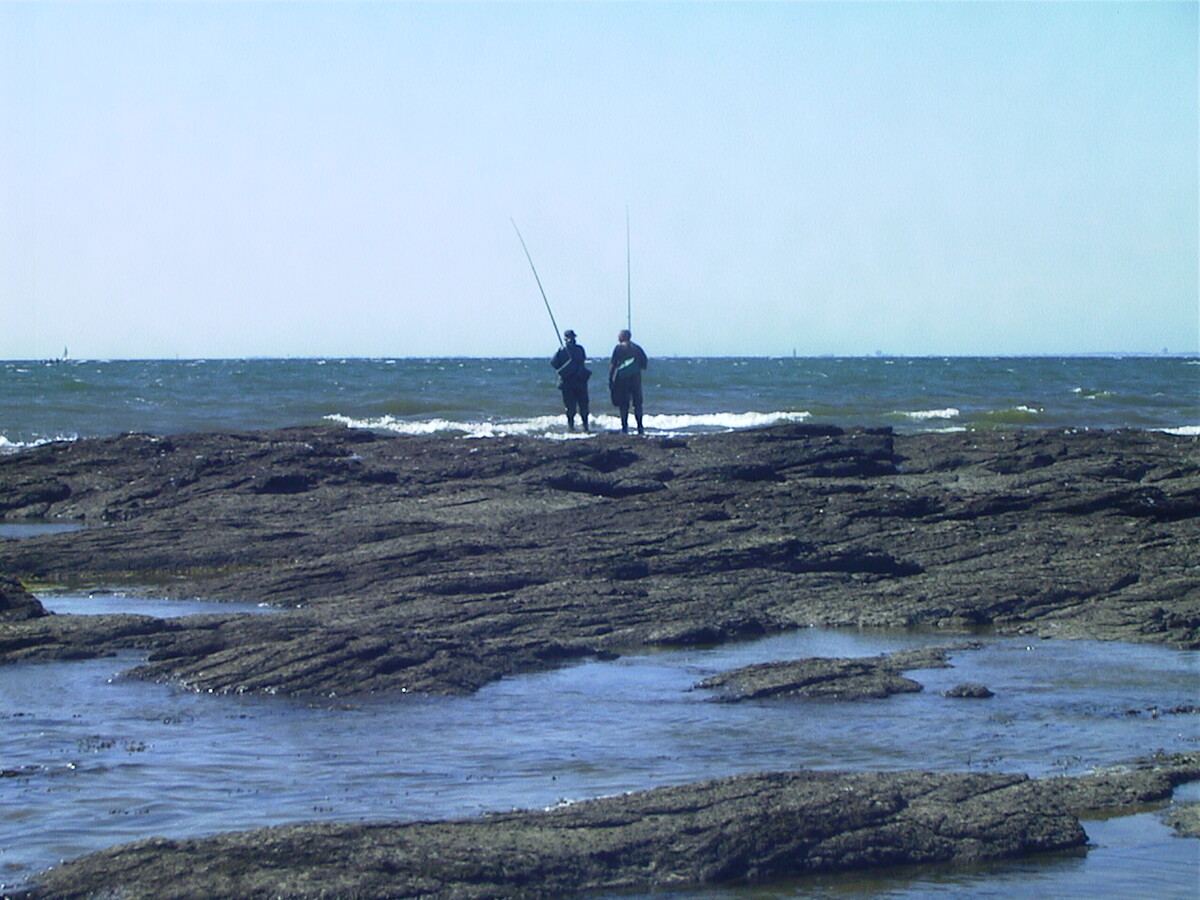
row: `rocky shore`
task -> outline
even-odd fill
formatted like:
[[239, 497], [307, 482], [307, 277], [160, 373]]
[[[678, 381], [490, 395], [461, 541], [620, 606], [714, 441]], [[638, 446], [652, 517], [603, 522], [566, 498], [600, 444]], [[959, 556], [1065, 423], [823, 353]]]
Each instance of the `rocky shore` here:
[[[248, 691], [308, 698], [388, 692], [468, 693], [505, 676], [662, 646], [705, 645], [812, 626], [934, 628], [957, 641], [976, 632], [1151, 642], [1200, 649], [1200, 440], [1148, 432], [1035, 431], [912, 435], [795, 425], [718, 435], [638, 440], [610, 434], [579, 441], [394, 437], [330, 426], [243, 434], [137, 435], [47, 445], [0, 459], [0, 519], [64, 519], [84, 525], [79, 531], [0, 541], [0, 662], [94, 657], [134, 649], [147, 657], [131, 674], [219, 693]], [[734, 778], [566, 807], [463, 821], [372, 825], [302, 825], [188, 841], [156, 840], [105, 851], [51, 871], [30, 896], [55, 897], [553, 896], [587, 890], [764, 880], [784, 874], [904, 862], [985, 859], [1082, 845], [1079, 810], [1117, 808], [1169, 795], [1171, 785], [1200, 775], [1190, 756], [1078, 780], [947, 773], [790, 773]], [[866, 660], [802, 660], [728, 673], [701, 686], [723, 701], [770, 696], [853, 698], [921, 689], [905, 671], [944, 663], [938, 650]], [[216, 613], [168, 619], [137, 615], [53, 616], [29, 593], [61, 586], [271, 604], [270, 615]], [[987, 697], [986, 686], [964, 684], [958, 696]]]
[[105, 850], [45, 872], [37, 888], [17, 896], [19, 900], [254, 900], [283, 897], [299, 900], [336, 897], [377, 900], [416, 896], [452, 900], [563, 897], [594, 891], [672, 889], [715, 884], [755, 884], [801, 874], [913, 863], [975, 862], [1082, 847], [1088, 840], [1077, 816], [1083, 812], [1101, 813], [1168, 797], [1175, 784], [1200, 777], [1200, 756], [1180, 756], [1086, 776], [1036, 780], [1005, 774], [792, 772], [742, 776], [599, 799], [546, 810], [498, 814], [472, 819], [396, 824], [321, 824], [280, 827], [192, 840], [153, 839]]
[[959, 634], [986, 626], [1000, 633], [1147, 641], [1200, 648], [1200, 441], [1161, 433], [1045, 431], [911, 435], [807, 426], [686, 438], [631, 440], [608, 434], [586, 441], [391, 437], [330, 426], [253, 434], [141, 435], [53, 444], [0, 459], [0, 517], [78, 520], [83, 531], [0, 542], [0, 572], [33, 587], [114, 585], [169, 595], [269, 603], [282, 610], [269, 616], [208, 615], [166, 620], [135, 616], [33, 616], [11, 613], [0, 634], [0, 661], [94, 656], [132, 648], [150, 654], [137, 676], [183, 682], [198, 690], [337, 695], [393, 690], [462, 694], [509, 674], [652, 646], [714, 643], [810, 626], [927, 627]]

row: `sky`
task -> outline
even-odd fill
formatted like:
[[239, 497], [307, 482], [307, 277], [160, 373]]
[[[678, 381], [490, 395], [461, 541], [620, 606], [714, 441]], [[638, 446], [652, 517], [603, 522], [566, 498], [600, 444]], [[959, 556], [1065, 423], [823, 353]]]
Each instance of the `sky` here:
[[[105, 358], [545, 356], [557, 348], [557, 329], [573, 328], [593, 356], [606, 355], [625, 324], [652, 356], [990, 355], [1200, 352], [1200, 124], [1197, 2], [563, 3], [0, 3], [0, 359]], [[553, 323], [518, 236], [520, 231], [546, 294]]]

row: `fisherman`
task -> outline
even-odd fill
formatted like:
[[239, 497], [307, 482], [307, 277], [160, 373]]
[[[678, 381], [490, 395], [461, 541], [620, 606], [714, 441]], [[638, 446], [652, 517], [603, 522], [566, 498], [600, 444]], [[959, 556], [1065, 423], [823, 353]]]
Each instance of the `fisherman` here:
[[550, 363], [559, 374], [559, 387], [562, 393], [569, 430], [573, 432], [575, 428], [575, 418], [577, 409], [581, 418], [583, 431], [590, 433], [588, 383], [591, 373], [585, 364], [587, 358], [585, 349], [576, 342], [576, 333], [569, 328], [563, 334], [566, 343], [556, 352]]
[[642, 348], [631, 340], [631, 332], [627, 329], [622, 329], [618, 335], [618, 343], [612, 354], [609, 375], [610, 394], [612, 401], [619, 409], [623, 434], [628, 432], [628, 415], [631, 403], [633, 407], [638, 435], [644, 434], [643, 421], [643, 398], [641, 374], [648, 364], [646, 354]]

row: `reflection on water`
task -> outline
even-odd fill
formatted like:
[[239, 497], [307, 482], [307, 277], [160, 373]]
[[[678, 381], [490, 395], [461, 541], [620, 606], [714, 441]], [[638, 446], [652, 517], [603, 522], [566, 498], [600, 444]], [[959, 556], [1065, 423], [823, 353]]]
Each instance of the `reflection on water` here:
[[[746, 644], [629, 657], [503, 680], [468, 698], [396, 696], [317, 706], [269, 697], [193, 695], [173, 687], [112, 677], [137, 663], [138, 657], [0, 667], [0, 807], [0, 883], [17, 884], [60, 859], [149, 835], [187, 836], [301, 820], [398, 820], [475, 814], [485, 810], [550, 806], [556, 802], [751, 771], [798, 768], [914, 768], [1073, 773], [1153, 752], [1197, 749], [1200, 715], [1172, 711], [1196, 702], [1198, 654], [1159, 647], [1073, 642], [997, 640], [952, 654], [953, 668], [913, 671], [925, 692], [851, 703], [766, 701], [738, 704], [713, 703], [694, 684], [710, 674], [754, 662], [810, 656], [859, 656], [946, 642], [944, 637], [920, 634], [812, 629]], [[881, 898], [926, 896], [989, 897], [1073, 896], [1073, 878], [1096, 888], [1077, 896], [1133, 897], [1116, 876], [1094, 876], [1108, 864], [1133, 879], [1151, 860], [1167, 883], [1140, 897], [1195, 896], [1197, 841], [1147, 835], [1164, 835], [1153, 817], [1139, 816], [1086, 825], [1099, 847], [1088, 855], [993, 866], [983, 871], [810, 880], [766, 892], [768, 896]], [[962, 682], [982, 682], [996, 693], [989, 700], [950, 700], [940, 692]], [[738, 890], [737, 900], [764, 892]]]

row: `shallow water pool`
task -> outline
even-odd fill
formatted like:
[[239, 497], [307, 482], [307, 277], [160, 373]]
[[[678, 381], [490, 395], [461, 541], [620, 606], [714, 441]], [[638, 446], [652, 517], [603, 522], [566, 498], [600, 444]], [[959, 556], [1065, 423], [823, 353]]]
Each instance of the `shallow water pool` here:
[[[749, 643], [627, 657], [503, 680], [467, 698], [400, 696], [311, 705], [279, 698], [202, 695], [119, 677], [140, 657], [0, 667], [0, 806], [0, 882], [16, 886], [56, 861], [141, 837], [197, 835], [302, 820], [395, 820], [470, 815], [487, 810], [549, 806], [557, 802], [737, 773], [790, 768], [964, 769], [1052, 774], [1075, 773], [1154, 752], [1194, 750], [1200, 742], [1200, 715], [1177, 711], [1197, 702], [1199, 653], [1158, 647], [1088, 642], [995, 640], [951, 653], [952, 668], [909, 672], [926, 690], [881, 700], [715, 702], [694, 684], [709, 675], [749, 663], [813, 656], [862, 656], [952, 641], [930, 634], [810, 629]], [[798, 897], [1195, 897], [1200, 841], [1172, 837], [1151, 813], [1085, 825], [1098, 848], [1088, 854], [1026, 861], [964, 872], [906, 872], [816, 880], [731, 894]], [[963, 681], [986, 684], [996, 695], [988, 700], [953, 700], [940, 692]], [[1151, 862], [1167, 882], [1135, 894], [1106, 866], [1137, 880]], [[685, 894], [687, 898], [726, 896], [723, 891]], [[1075, 882], [1096, 888], [1073, 895]]]
[[114, 592], [54, 593], [39, 595], [38, 599], [46, 610], [58, 614], [91, 615], [126, 613], [130, 612], [162, 618], [168, 618], [205, 613], [264, 613], [272, 611], [272, 607], [265, 604], [230, 602], [215, 602], [198, 599], [134, 598], [119, 591]]
[[0, 521], [0, 538], [17, 539], [72, 532], [82, 530], [84, 525], [80, 523], [48, 520], [35, 520], [31, 519], [19, 521]]

